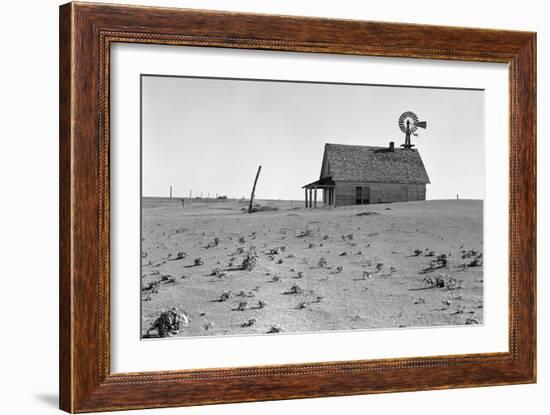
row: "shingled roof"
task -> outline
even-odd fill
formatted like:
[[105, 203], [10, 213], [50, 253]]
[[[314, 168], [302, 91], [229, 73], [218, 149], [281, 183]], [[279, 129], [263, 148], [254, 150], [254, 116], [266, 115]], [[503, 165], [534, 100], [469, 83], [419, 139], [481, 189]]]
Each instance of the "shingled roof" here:
[[393, 151], [388, 151], [387, 147], [360, 146], [354, 145], [330, 144], [326, 143], [320, 179], [330, 177], [335, 181], [351, 181], [420, 184], [431, 183], [417, 149], [403, 149], [397, 148]]

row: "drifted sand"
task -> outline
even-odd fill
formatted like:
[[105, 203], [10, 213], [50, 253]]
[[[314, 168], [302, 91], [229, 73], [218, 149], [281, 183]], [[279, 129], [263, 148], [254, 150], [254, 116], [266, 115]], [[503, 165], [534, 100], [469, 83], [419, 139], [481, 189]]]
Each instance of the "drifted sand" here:
[[[263, 206], [273, 206], [279, 209], [248, 214], [240, 210], [247, 205], [237, 201], [187, 201], [184, 209], [180, 200], [144, 198], [142, 202], [142, 287], [166, 275], [174, 281], [159, 283], [158, 293], [142, 292], [142, 332], [143, 336], [162, 310], [179, 305], [189, 314], [190, 322], [177, 336], [241, 335], [267, 333], [272, 326], [279, 326], [284, 333], [296, 332], [451, 325], [463, 325], [468, 320], [483, 323], [483, 267], [466, 267], [473, 259], [462, 257], [463, 251], [474, 250], [482, 252], [482, 200], [450, 200], [354, 206], [331, 209], [304, 209], [301, 202], [278, 202], [258, 201]], [[260, 258], [252, 271], [226, 271], [223, 278], [210, 274], [217, 269], [238, 268], [251, 245]], [[426, 256], [429, 251], [439, 254], [450, 254], [448, 266], [428, 273], [422, 273], [436, 257]], [[446, 280], [453, 277], [457, 283], [456, 289], [428, 287], [424, 281], [425, 277], [441, 276]], [[296, 283], [304, 292], [294, 294], [288, 293]], [[243, 312], [236, 309], [242, 300], [249, 303]], [[227, 301], [218, 301], [223, 292], [232, 293]], [[280, 253], [270, 255], [268, 250], [284, 247]], [[193, 266], [195, 258], [201, 258], [205, 265]], [[319, 267], [320, 258], [326, 258], [327, 267]], [[185, 259], [174, 260], [179, 252], [185, 252]], [[252, 319], [257, 321], [249, 327], [240, 325]], [[266, 304], [264, 308], [257, 308], [259, 299]], [[237, 296], [242, 290], [251, 297]], [[415, 256], [414, 250], [421, 250], [422, 254]], [[356, 215], [363, 212], [374, 212], [367, 215]], [[307, 229], [308, 236], [299, 237]], [[237, 253], [240, 246], [245, 253]]]

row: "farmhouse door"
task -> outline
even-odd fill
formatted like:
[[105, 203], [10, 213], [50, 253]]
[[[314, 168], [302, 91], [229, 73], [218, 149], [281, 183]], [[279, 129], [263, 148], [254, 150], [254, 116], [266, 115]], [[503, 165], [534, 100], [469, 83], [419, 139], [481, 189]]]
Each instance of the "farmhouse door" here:
[[401, 201], [406, 202], [408, 201], [408, 187], [406, 186], [402, 186], [401, 189]]
[[369, 204], [370, 202], [370, 187], [363, 187], [362, 198], [362, 203], [365, 204]]
[[356, 204], [362, 204], [362, 188], [361, 186], [357, 186], [356, 189]]

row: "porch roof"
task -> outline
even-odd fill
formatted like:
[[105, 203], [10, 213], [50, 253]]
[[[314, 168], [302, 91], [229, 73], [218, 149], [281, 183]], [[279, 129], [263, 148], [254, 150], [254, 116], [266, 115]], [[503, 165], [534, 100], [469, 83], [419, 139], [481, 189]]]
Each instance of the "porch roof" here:
[[325, 177], [323, 178], [308, 184], [304, 185], [302, 188], [306, 189], [319, 188], [331, 188], [335, 186], [335, 184], [331, 177], [329, 176], [330, 177]]

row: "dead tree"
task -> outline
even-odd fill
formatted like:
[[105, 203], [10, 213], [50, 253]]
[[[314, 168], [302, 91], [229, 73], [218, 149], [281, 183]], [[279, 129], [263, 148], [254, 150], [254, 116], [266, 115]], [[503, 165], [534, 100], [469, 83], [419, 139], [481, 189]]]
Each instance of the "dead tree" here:
[[252, 213], [253, 205], [253, 201], [255, 193], [256, 186], [261, 169], [261, 164], [258, 168], [256, 176], [254, 182], [251, 195], [250, 202], [249, 206], [248, 213]]

